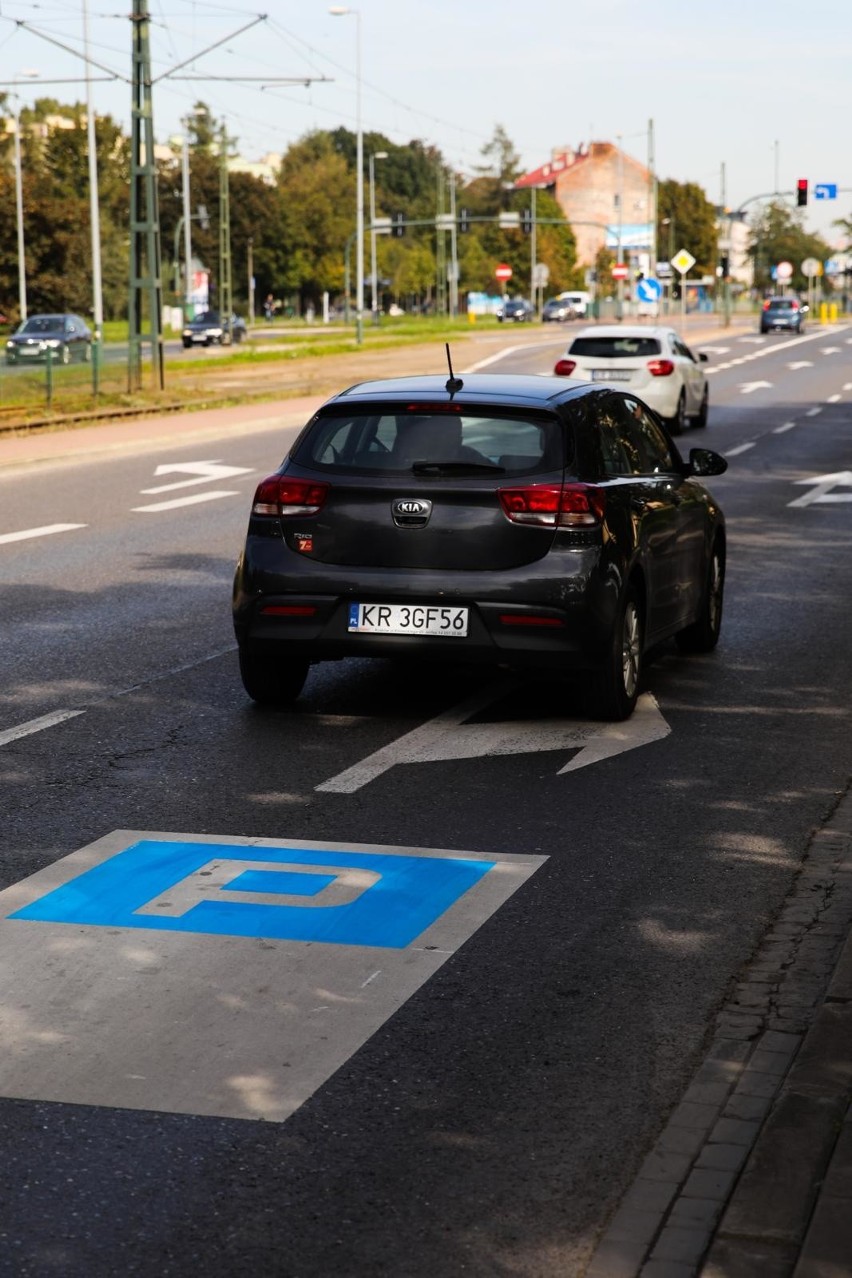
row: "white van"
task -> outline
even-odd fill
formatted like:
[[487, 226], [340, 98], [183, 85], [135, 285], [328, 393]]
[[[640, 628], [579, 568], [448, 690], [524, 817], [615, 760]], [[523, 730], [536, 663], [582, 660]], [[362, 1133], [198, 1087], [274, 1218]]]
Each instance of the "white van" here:
[[577, 318], [586, 318], [592, 301], [591, 294], [585, 291], [567, 291], [559, 294], [560, 299], [564, 299], [568, 301], [574, 310]]

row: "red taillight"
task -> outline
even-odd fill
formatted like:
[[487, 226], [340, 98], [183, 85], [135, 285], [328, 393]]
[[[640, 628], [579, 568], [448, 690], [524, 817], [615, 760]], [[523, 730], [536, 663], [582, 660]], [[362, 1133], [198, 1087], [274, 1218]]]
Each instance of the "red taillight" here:
[[770, 301], [768, 299], [764, 301], [763, 305], [763, 309], [764, 311], [769, 309], [770, 305]]
[[798, 310], [800, 307], [800, 303], [796, 300], [791, 301], [791, 310]]
[[656, 377], [663, 376], [667, 376], [673, 374], [675, 366], [672, 360], [665, 359], [654, 359], [649, 361], [647, 366], [652, 375]]
[[557, 361], [554, 368], [554, 375], [561, 376], [570, 376], [576, 367], [576, 362], [568, 359], [563, 358]]
[[310, 605], [265, 605], [260, 610], [263, 615], [268, 615], [294, 617], [311, 617], [316, 615], [317, 611], [316, 606]]
[[564, 627], [564, 621], [554, 617], [531, 614], [510, 613], [499, 615], [499, 623], [505, 626], [556, 628]]
[[317, 514], [326, 500], [329, 488], [328, 484], [289, 478], [277, 475], [273, 475], [261, 482], [256, 491], [252, 509], [253, 514], [281, 516], [301, 516]]
[[560, 485], [538, 485], [520, 488], [500, 489], [498, 493], [504, 512], [512, 522], [541, 527], [594, 527], [602, 523], [605, 507], [605, 495], [602, 489], [587, 484], [576, 483]]

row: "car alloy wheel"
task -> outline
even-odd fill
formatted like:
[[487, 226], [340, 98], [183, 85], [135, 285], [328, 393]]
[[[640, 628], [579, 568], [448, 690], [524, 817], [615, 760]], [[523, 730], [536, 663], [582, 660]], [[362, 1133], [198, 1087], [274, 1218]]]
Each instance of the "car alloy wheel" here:
[[642, 664], [643, 642], [643, 624], [640, 600], [634, 587], [630, 586], [626, 592], [616, 617], [605, 665], [596, 676], [595, 699], [596, 708], [601, 717], [613, 721], [624, 720], [632, 714], [637, 701]]
[[669, 428], [673, 436], [683, 434], [686, 424], [686, 409], [685, 392], [681, 390], [678, 400], [676, 411], [674, 416], [669, 419]]
[[724, 555], [718, 544], [714, 544], [710, 559], [700, 610], [695, 622], [680, 632], [675, 637], [679, 648], [685, 652], [710, 652], [716, 647], [720, 633], [724, 598]]

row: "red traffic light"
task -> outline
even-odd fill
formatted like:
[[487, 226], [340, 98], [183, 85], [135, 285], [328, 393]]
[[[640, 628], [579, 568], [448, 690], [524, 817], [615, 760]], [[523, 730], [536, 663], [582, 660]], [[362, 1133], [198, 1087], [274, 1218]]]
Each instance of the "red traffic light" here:
[[808, 202], [808, 196], [809, 184], [808, 179], [799, 179], [797, 182], [797, 207], [806, 206]]

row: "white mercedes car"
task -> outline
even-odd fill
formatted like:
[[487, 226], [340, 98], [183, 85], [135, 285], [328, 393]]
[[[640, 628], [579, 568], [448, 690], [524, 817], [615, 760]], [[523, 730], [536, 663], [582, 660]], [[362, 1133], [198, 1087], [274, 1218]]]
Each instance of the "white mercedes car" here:
[[688, 422], [697, 427], [706, 427], [708, 412], [708, 387], [703, 364], [708, 360], [705, 353], [694, 354], [676, 332], [670, 328], [620, 324], [584, 328], [571, 340], [565, 355], [555, 364], [554, 373], [577, 380], [616, 384], [619, 388], [634, 393], [663, 418], [673, 434], [680, 434]]

